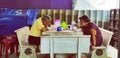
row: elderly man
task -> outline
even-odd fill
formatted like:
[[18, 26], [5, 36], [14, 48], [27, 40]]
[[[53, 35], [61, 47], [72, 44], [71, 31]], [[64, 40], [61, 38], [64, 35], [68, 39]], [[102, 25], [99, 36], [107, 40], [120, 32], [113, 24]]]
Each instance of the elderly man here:
[[47, 29], [45, 28], [51, 24], [51, 17], [47, 15], [40, 17], [33, 23], [33, 24], [30, 30], [29, 39], [28, 40], [31, 45], [37, 45], [36, 53], [37, 52], [39, 52], [39, 48], [40, 42], [41, 33], [47, 30]]

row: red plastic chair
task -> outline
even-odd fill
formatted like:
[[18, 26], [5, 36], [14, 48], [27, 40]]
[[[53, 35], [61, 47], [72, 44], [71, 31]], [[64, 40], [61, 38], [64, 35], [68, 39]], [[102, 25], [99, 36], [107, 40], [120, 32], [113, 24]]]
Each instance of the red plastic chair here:
[[2, 42], [3, 38], [1, 34], [0, 36], [0, 58], [2, 55]]
[[[4, 47], [5, 49], [5, 58], [8, 58], [8, 50], [10, 47], [10, 54], [14, 53], [15, 51], [14, 47], [15, 48], [16, 45], [16, 54], [18, 57], [18, 46], [17, 42], [18, 42], [16, 38], [16, 35], [8, 35], [4, 36], [4, 39], [2, 41], [2, 43], [3, 47], [2, 45], [3, 51], [4, 53]], [[1, 48], [1, 50], [2, 50], [2, 49]]]

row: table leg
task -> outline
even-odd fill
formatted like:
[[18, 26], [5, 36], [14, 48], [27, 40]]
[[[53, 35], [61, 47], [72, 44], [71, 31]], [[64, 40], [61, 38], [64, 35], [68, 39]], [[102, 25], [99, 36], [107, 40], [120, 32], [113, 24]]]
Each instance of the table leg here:
[[78, 53], [78, 56], [76, 57], [81, 58], [81, 53]]
[[52, 38], [50, 38], [50, 58], [54, 58], [54, 53], [53, 42], [54, 39]]
[[78, 49], [77, 58], [81, 58], [81, 53], [82, 45], [79, 44], [81, 44], [81, 40], [83, 40], [78, 38]]

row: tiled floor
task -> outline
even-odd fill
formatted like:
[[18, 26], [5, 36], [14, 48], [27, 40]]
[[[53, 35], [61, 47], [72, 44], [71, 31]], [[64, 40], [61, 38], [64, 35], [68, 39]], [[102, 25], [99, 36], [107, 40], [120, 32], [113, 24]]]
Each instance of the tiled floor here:
[[[118, 52], [118, 50], [111, 46], [109, 46], [107, 50], [108, 57], [117, 58]], [[56, 54], [56, 58], [70, 58], [65, 55], [58, 54], [57, 56]], [[13, 54], [9, 54], [9, 58], [19, 58], [17, 57], [16, 56], [14, 52]], [[39, 53], [38, 58], [46, 58], [46, 55], [40, 55]], [[91, 58], [89, 57], [88, 57], [84, 54], [82, 54], [82, 58]], [[5, 54], [4, 52], [1, 58], [5, 58]], [[73, 58], [75, 58], [74, 56]], [[48, 58], [49, 58], [49, 57], [48, 56]]]
[[108, 56], [109, 57], [114, 58], [118, 58], [118, 50], [115, 48], [111, 46], [108, 46], [107, 52]]
[[[16, 57], [15, 53], [11, 54], [9, 54], [9, 58], [18, 58], [20, 57]], [[5, 58], [5, 53], [3, 53], [1, 58]]]
[[[64, 55], [58, 54], [60, 55], [56, 55], [56, 58], [70, 58], [66, 56], [68, 55]], [[9, 58], [20, 58], [16, 56], [15, 53], [10, 55], [9, 53]], [[38, 55], [37, 58], [50, 58], [45, 55]], [[82, 57], [83, 58], [87, 58], [89, 57], [85, 57], [87, 56], [83, 54]], [[4, 55], [0, 58], [5, 58], [5, 55]], [[75, 58], [75, 56], [71, 57], [74, 58]]]

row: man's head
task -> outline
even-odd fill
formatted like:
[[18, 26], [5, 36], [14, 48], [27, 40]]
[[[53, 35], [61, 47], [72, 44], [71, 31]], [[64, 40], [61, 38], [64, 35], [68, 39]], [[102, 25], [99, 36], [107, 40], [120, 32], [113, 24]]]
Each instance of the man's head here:
[[47, 26], [51, 24], [51, 20], [52, 20], [50, 16], [49, 15], [46, 15], [42, 16], [42, 19], [43, 25]]
[[86, 26], [86, 24], [90, 22], [90, 19], [85, 15], [79, 18], [80, 19], [80, 23], [82, 26]]

